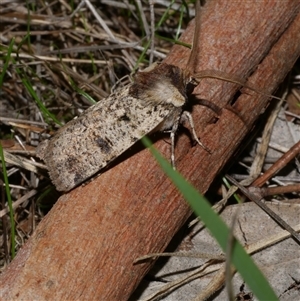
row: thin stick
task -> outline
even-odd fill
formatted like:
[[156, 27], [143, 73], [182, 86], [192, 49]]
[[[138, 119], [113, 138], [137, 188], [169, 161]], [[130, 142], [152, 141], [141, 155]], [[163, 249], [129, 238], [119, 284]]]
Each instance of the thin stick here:
[[249, 198], [250, 200], [254, 202], [271, 217], [284, 229], [288, 231], [296, 241], [300, 244], [300, 237], [298, 233], [289, 225], [278, 215], [266, 205], [260, 201], [262, 198], [253, 193], [249, 192], [245, 187], [239, 184], [236, 180], [231, 177], [227, 175], [226, 174], [226, 178], [241, 190], [245, 196]]

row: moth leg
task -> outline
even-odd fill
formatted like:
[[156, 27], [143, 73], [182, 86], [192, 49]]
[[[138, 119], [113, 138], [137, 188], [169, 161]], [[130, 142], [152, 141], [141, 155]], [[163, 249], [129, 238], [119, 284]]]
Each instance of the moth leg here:
[[205, 150], [210, 153], [211, 153], [211, 149], [210, 151], [206, 146], [201, 143], [197, 136], [196, 131], [195, 133], [194, 122], [191, 113], [187, 111], [183, 111], [182, 116], [181, 114], [181, 119], [182, 119], [186, 118], [188, 121], [190, 125], [192, 131], [192, 135], [195, 141]]
[[175, 122], [170, 132], [171, 144], [171, 163], [174, 170], [176, 170], [175, 161], [175, 135], [177, 131], [179, 123], [179, 120]]

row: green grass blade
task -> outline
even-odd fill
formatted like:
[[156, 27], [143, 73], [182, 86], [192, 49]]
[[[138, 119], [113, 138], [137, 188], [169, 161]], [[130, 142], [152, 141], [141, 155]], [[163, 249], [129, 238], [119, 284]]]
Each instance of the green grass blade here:
[[[201, 219], [219, 244], [224, 252], [226, 253], [228, 240], [231, 231], [224, 222], [212, 209], [208, 201], [189, 183], [183, 178], [183, 176], [176, 171], [174, 171], [169, 162], [165, 160], [151, 144], [151, 141], [145, 137], [141, 140], [150, 150], [163, 170], [179, 190], [195, 212]], [[231, 261], [250, 288], [259, 300], [278, 300], [277, 296], [264, 276], [252, 259], [246, 252], [240, 243], [236, 239], [232, 248], [232, 254]]]
[[[232, 186], [228, 181], [226, 177], [222, 177], [222, 180], [225, 185], [228, 189]], [[242, 199], [239, 197], [237, 193], [234, 193], [233, 196], [237, 202], [238, 203], [240, 204], [243, 203]]]
[[186, 8], [182, 5], [180, 9], [180, 16], [178, 21], [178, 25], [175, 37], [175, 40], [178, 40], [180, 35], [180, 31], [182, 27], [183, 18], [185, 9]]
[[168, 37], [161, 36], [157, 34], [155, 34], [155, 37], [161, 40], [164, 40], [170, 42], [174, 44], [180, 45], [190, 49], [192, 48], [192, 45], [181, 41], [180, 40], [176, 40], [171, 38], [166, 38]]
[[75, 89], [77, 93], [81, 95], [88, 100], [91, 104], [92, 105], [96, 104], [98, 102], [86, 92], [76, 86]]
[[7, 52], [6, 59], [4, 63], [2, 71], [0, 75], [0, 88], [1, 88], [3, 84], [3, 80], [6, 73], [7, 68], [8, 68], [11, 56], [11, 55], [13, 48], [13, 47], [15, 40], [13, 37], [9, 45]]
[[9, 210], [10, 221], [11, 229], [11, 254], [12, 260], [15, 256], [16, 251], [15, 248], [15, 225], [13, 208], [11, 196], [10, 192], [8, 179], [5, 161], [4, 154], [1, 142], [0, 143], [0, 156], [2, 164], [2, 169], [4, 180], [7, 199]]
[[161, 27], [164, 22], [168, 19], [169, 15], [168, 15], [170, 10], [172, 6], [175, 2], [175, 0], [172, 0], [169, 5], [165, 11], [163, 15], [157, 24], [155, 29], [157, 30], [157, 29]]
[[62, 124], [51, 112], [50, 113], [39, 98], [35, 91], [30, 82], [27, 78], [25, 74], [22, 74], [21, 70], [18, 68], [16, 68], [17, 71], [20, 76], [21, 80], [23, 84], [26, 88], [28, 92], [35, 101], [38, 106], [45, 116], [47, 116], [52, 119], [55, 123], [61, 126], [62, 126]]
[[[16, 66], [16, 71], [20, 78], [23, 84], [26, 88], [28, 92], [35, 101], [38, 106], [45, 117], [47, 117], [51, 119], [57, 124], [61, 126], [62, 126], [62, 123], [47, 109], [39, 98], [35, 91], [26, 74], [24, 71], [17, 67]], [[18, 55], [19, 51], [24, 43], [27, 41], [29, 46], [30, 44], [30, 33], [27, 33], [20, 43], [19, 42], [17, 50], [16, 52], [17, 56], [17, 60], [19, 59]], [[16, 64], [16, 60], [13, 59], [13, 63]]]

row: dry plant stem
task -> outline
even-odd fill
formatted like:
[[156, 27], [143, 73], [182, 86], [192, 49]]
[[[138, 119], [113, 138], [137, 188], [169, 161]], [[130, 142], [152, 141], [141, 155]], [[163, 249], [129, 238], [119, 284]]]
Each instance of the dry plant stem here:
[[283, 194], [287, 193], [300, 192], [300, 184], [293, 184], [295, 185], [290, 185], [275, 187], [269, 187], [263, 188], [261, 189], [261, 193], [262, 197], [275, 195], [278, 194]]
[[261, 187], [272, 177], [284, 167], [293, 159], [300, 153], [300, 141], [299, 141], [286, 153], [265, 172], [262, 176], [255, 180], [252, 184], [252, 186]]
[[273, 126], [282, 106], [282, 100], [278, 102], [277, 102], [271, 114], [268, 118], [266, 125], [265, 125], [262, 137], [262, 142], [258, 147], [258, 149], [250, 170], [250, 177], [252, 177], [252, 179], [256, 179], [260, 174], [262, 170], [265, 159], [269, 146], [269, 144], [271, 137]]
[[211, 282], [207, 285], [203, 291], [201, 291], [199, 295], [191, 301], [202, 301], [206, 300], [211, 296], [219, 289], [223, 286], [225, 280], [225, 276], [226, 264], [223, 264], [214, 276]]
[[277, 214], [272, 210], [265, 204], [262, 201], [262, 196], [260, 195], [260, 191], [261, 190], [257, 191], [258, 188], [252, 187], [248, 190], [244, 187], [241, 185], [231, 177], [227, 175], [227, 179], [240, 189], [246, 197], [250, 200], [254, 202], [272, 218], [284, 229], [289, 232], [292, 236], [297, 242], [300, 246], [300, 235], [288, 224]]
[[[86, 186], [78, 188], [62, 196], [50, 212], [40, 224], [36, 231], [4, 273], [0, 277], [0, 292], [3, 300], [41, 300], [52, 299], [61, 300], [90, 299], [113, 300], [126, 300], [150, 267], [149, 263], [133, 265], [135, 259], [145, 254], [163, 251], [173, 236], [186, 220], [192, 211], [158, 166], [147, 149], [138, 153], [112, 168]], [[300, 28], [299, 3], [292, 0], [267, 2], [263, 1], [252, 2], [248, 1], [229, 2], [225, 1], [209, 1], [203, 11], [198, 62], [195, 71], [206, 70], [219, 70], [245, 78], [255, 70], [250, 80], [251, 85], [272, 93], [293, 65], [300, 52]], [[229, 110], [224, 109], [217, 123], [213, 123], [213, 111], [196, 105], [193, 114], [197, 133], [208, 148], [212, 150], [212, 155], [198, 146], [191, 148], [190, 138], [181, 134], [177, 142], [176, 155], [177, 168], [193, 184], [204, 193], [217, 174], [228, 160], [267, 104], [266, 97], [251, 92], [240, 96]], [[235, 93], [236, 85], [211, 79], [204, 79], [195, 91], [202, 98], [209, 100], [220, 108], [225, 108]], [[188, 60], [189, 50], [180, 46], [174, 46], [166, 61], [184, 68]], [[169, 145], [161, 140], [154, 145], [169, 158]], [[193, 33], [193, 27], [191, 23], [183, 37], [184, 42], [191, 42]]]
[[152, 294], [145, 297], [142, 301], [154, 301], [161, 300], [161, 298], [167, 295], [173, 291], [177, 288], [182, 286], [198, 278], [204, 277], [204, 276], [219, 270], [222, 266], [222, 264], [215, 263], [213, 262], [215, 261], [211, 260], [205, 263], [198, 268], [173, 281], [169, 282], [158, 290]]

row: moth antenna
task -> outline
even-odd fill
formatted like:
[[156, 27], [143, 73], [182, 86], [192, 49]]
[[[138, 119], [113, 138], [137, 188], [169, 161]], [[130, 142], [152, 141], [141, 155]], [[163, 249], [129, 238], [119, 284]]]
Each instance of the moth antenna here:
[[198, 54], [199, 42], [200, 33], [201, 23], [200, 13], [201, 9], [200, 4], [200, 0], [196, 0], [195, 8], [196, 12], [195, 17], [195, 26], [194, 33], [193, 37], [192, 48], [187, 64], [187, 68], [186, 69], [191, 73], [189, 74], [194, 74], [195, 69], [194, 71], [196, 65], [197, 65]]
[[218, 70], [203, 70], [193, 75], [193, 80], [195, 83], [199, 83], [201, 79], [208, 78], [220, 79], [221, 80], [239, 85], [243, 87], [251, 90], [259, 94], [275, 99], [279, 100], [283, 100], [282, 98], [274, 96], [268, 93], [263, 90], [256, 88], [246, 83], [247, 82], [238, 77], [234, 75]]

